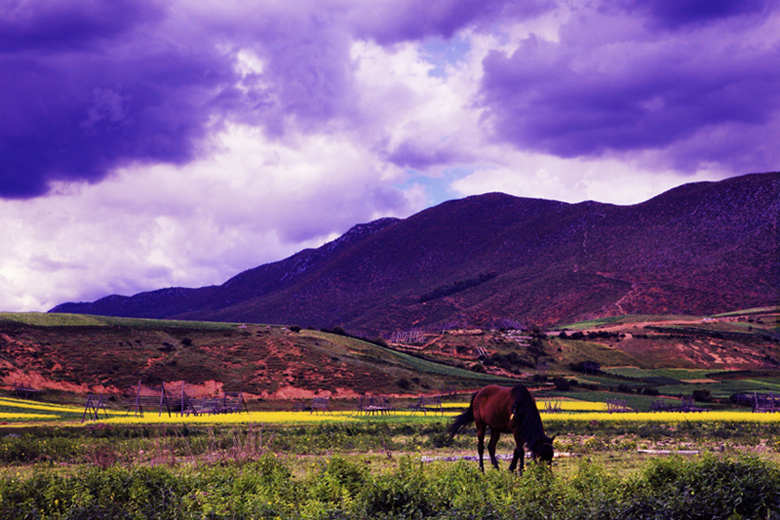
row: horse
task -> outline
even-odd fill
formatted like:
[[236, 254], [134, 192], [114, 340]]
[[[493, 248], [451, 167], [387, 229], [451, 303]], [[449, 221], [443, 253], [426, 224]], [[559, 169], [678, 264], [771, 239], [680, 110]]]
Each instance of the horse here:
[[493, 466], [498, 470], [498, 462], [494, 452], [501, 433], [513, 433], [516, 445], [509, 471], [513, 473], [519, 460], [519, 474], [523, 472], [525, 454], [523, 446], [527, 443], [534, 460], [539, 460], [551, 465], [554, 453], [552, 444], [554, 437], [546, 436], [536, 403], [530, 392], [525, 386], [518, 384], [512, 388], [490, 385], [473, 394], [469, 409], [455, 418], [448, 430], [452, 439], [460, 428], [474, 422], [477, 429], [479, 464], [480, 470], [484, 473], [483, 455], [484, 451], [484, 439], [486, 428], [490, 427], [491, 435], [488, 447], [490, 458]]

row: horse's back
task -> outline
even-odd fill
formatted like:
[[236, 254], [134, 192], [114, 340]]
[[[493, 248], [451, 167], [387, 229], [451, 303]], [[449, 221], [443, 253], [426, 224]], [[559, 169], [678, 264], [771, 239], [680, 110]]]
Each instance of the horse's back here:
[[506, 433], [511, 432], [511, 424], [512, 406], [514, 401], [512, 394], [512, 388], [504, 387], [496, 385], [488, 385], [479, 391], [475, 396], [473, 402], [473, 412], [475, 422], [479, 427], [480, 423], [488, 426], [493, 430], [497, 430]]

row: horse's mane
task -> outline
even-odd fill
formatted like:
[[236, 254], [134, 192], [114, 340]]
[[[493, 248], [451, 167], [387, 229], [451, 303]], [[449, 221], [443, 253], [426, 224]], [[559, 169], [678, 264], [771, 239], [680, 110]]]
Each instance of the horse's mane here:
[[516, 385], [512, 390], [512, 395], [514, 402], [512, 410], [514, 415], [514, 419], [519, 426], [522, 435], [528, 443], [532, 451], [536, 451], [537, 447], [547, 441], [541, 418], [534, 399], [528, 389], [521, 385]]

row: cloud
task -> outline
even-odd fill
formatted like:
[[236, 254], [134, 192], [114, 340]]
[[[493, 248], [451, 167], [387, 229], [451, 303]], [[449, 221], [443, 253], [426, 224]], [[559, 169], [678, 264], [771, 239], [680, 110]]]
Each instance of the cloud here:
[[11, 0], [0, 5], [0, 214], [0, 240], [13, 246], [0, 254], [0, 297], [8, 309], [44, 310], [63, 301], [167, 287], [219, 284], [243, 269], [278, 259], [336, 237], [354, 224], [389, 215], [403, 217], [447, 198], [499, 190], [528, 197], [632, 203], [682, 182], [778, 168], [780, 124], [780, 19], [775, 1], [594, 2], [553, 0], [471, 2], [467, 0], [303, 0], [295, 2], [224, 0]]
[[740, 140], [745, 147], [735, 154], [733, 148], [707, 147], [696, 145], [716, 133], [737, 136], [773, 126], [780, 116], [780, 41], [777, 12], [732, 27], [730, 18], [702, 27], [670, 32], [650, 32], [641, 19], [629, 19], [623, 12], [574, 9], [568, 22], [560, 28], [560, 41], [554, 42], [533, 36], [523, 39], [512, 54], [493, 51], [484, 60], [482, 101], [497, 138], [521, 148], [568, 158], [622, 155], [640, 151], [663, 151], [662, 164], [691, 172], [708, 163], [739, 164], [750, 162], [755, 169], [771, 169], [777, 165], [778, 153], [767, 153], [766, 146], [777, 134], [767, 135], [754, 142]]
[[[351, 50], [356, 39], [389, 45], [431, 37], [451, 37], [458, 30], [505, 17], [530, 17], [553, 7], [549, 0], [518, 3], [495, 0], [480, 4], [463, 0], [432, 3], [419, 0], [371, 3], [334, 0], [323, 2], [304, 1], [295, 4], [226, 2], [96, 0], [52, 2], [33, 0], [13, 2], [0, 10], [0, 94], [4, 101], [0, 114], [0, 197], [23, 199], [47, 194], [51, 182], [72, 180], [98, 182], [115, 169], [134, 163], [182, 165], [211, 153], [210, 138], [229, 122], [262, 127], [269, 135], [282, 136], [289, 132], [318, 132], [326, 128], [343, 129], [362, 119], [352, 101], [357, 97]], [[254, 67], [245, 68], [247, 55], [253, 59]]]
[[425, 202], [412, 186], [408, 193], [393, 186], [396, 174], [343, 136], [321, 134], [311, 139], [290, 138], [282, 141], [249, 126], [230, 125], [219, 136], [220, 152], [187, 165], [127, 166], [99, 184], [55, 183], [51, 195], [31, 200], [0, 200], [0, 211], [5, 225], [0, 230], [0, 242], [15, 245], [0, 256], [0, 292], [6, 310], [45, 310], [65, 301], [93, 300], [111, 293], [129, 294], [171, 286], [196, 287], [221, 283], [243, 270], [286, 257], [306, 247], [316, 247], [339, 236], [355, 224], [390, 215], [406, 216], [423, 208]]
[[[642, 165], [650, 161], [642, 157], [630, 162], [623, 160], [596, 158], [567, 159], [536, 153], [520, 152], [504, 146], [494, 146], [485, 150], [484, 157], [494, 159], [490, 163], [452, 180], [450, 187], [456, 197], [463, 197], [493, 191], [529, 198], [539, 198], [574, 203], [590, 200], [621, 205], [630, 205], [643, 202], [680, 184], [680, 173], [672, 169], [662, 170], [648, 168]], [[686, 176], [686, 182], [708, 181], [719, 180], [728, 177], [728, 172], [717, 169], [700, 171]]]
[[162, 15], [162, 9], [149, 0], [116, 0], [108, 3], [98, 0], [85, 0], [78, 2], [47, 2], [39, 0], [7, 0], [0, 12], [0, 52], [39, 50], [58, 51], [64, 48], [86, 50], [93, 48], [102, 40], [113, 39], [141, 23], [153, 21]]
[[489, 26], [497, 21], [514, 20], [536, 17], [555, 8], [556, 2], [549, 0], [531, 0], [520, 2], [509, 0], [485, 0], [478, 2], [467, 0], [442, 0], [435, 2], [423, 0], [402, 0], [390, 2], [364, 2], [351, 14], [351, 20], [359, 37], [373, 40], [382, 45], [423, 39], [429, 37], [452, 38], [456, 32], [470, 26]]
[[183, 164], [197, 157], [197, 144], [207, 136], [220, 100], [219, 93], [234, 80], [235, 73], [231, 63], [212, 46], [193, 40], [178, 44], [170, 39], [176, 32], [166, 31], [162, 9], [150, 3], [102, 2], [96, 0], [83, 4], [71, 3], [26, 2], [0, 12], [0, 42], [13, 37], [14, 44], [5, 46], [0, 53], [0, 95], [3, 99], [0, 116], [0, 197], [27, 198], [44, 194], [53, 180], [99, 181], [114, 168], [133, 162]]
[[680, 0], [673, 2], [669, 2], [662, 0], [649, 1], [645, 0], [624, 0], [611, 4], [612, 8], [624, 9], [630, 14], [637, 12], [649, 17], [649, 23], [653, 28], [678, 29], [684, 26], [701, 25], [713, 23], [727, 18], [733, 24], [736, 18], [764, 13], [768, 11], [772, 0]]

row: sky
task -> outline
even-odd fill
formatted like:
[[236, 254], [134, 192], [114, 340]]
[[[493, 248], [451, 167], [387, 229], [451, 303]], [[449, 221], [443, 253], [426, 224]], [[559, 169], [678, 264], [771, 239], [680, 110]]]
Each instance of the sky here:
[[336, 238], [354, 225], [387, 216], [403, 218], [446, 200], [495, 191], [573, 203], [589, 200], [625, 205], [639, 203], [678, 185], [780, 169], [780, 0], [354, 0], [2, 0], [0, 14], [0, 311], [45, 311], [65, 301], [91, 301], [110, 294], [130, 294], [167, 287], [198, 287], [222, 283], [245, 269], [278, 260]]

